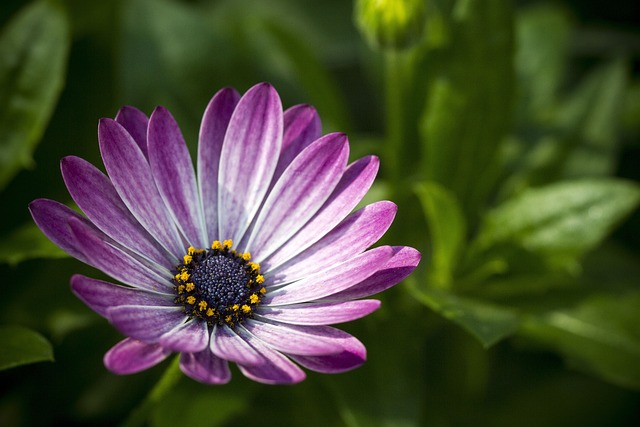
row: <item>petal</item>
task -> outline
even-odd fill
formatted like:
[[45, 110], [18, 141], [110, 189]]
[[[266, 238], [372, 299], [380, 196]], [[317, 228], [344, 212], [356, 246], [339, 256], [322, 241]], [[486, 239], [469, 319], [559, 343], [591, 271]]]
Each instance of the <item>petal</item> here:
[[341, 221], [352, 211], [369, 189], [377, 173], [379, 166], [379, 162], [376, 156], [371, 156], [360, 159], [349, 166], [346, 170], [342, 178], [325, 204], [312, 219], [279, 249], [266, 260], [260, 262], [266, 266], [270, 266], [269, 270], [285, 262], [316, 242]]
[[71, 279], [71, 286], [73, 293], [94, 311], [104, 317], [107, 317], [107, 310], [113, 306], [130, 305], [167, 306], [174, 306], [172, 295], [150, 292], [143, 290], [129, 288], [80, 275], [74, 275]]
[[145, 157], [148, 157], [147, 142], [147, 130], [149, 121], [146, 115], [135, 107], [129, 106], [123, 106], [118, 112], [115, 118], [115, 121], [122, 125], [132, 137], [141, 150]]
[[342, 373], [356, 368], [362, 365], [366, 360], [366, 350], [363, 345], [362, 348], [345, 350], [344, 352], [336, 354], [319, 356], [304, 356], [292, 355], [291, 358], [296, 362], [306, 368], [317, 372], [326, 373]]
[[104, 363], [107, 369], [116, 374], [122, 375], [136, 373], [152, 367], [161, 362], [169, 356], [171, 352], [156, 344], [148, 344], [131, 338], [127, 338], [118, 343], [107, 352], [104, 357]]
[[191, 158], [182, 134], [173, 116], [164, 107], [156, 107], [149, 120], [148, 137], [149, 164], [160, 195], [182, 233], [190, 244], [200, 248], [208, 247], [201, 204], [197, 188], [195, 174]]
[[240, 100], [231, 118], [222, 148], [218, 184], [219, 233], [220, 239], [231, 239], [239, 243], [261, 204], [270, 184], [277, 163], [282, 141], [283, 124], [281, 103], [275, 88], [263, 82], [251, 88]]
[[268, 384], [292, 384], [300, 382], [306, 378], [306, 374], [286, 357], [265, 345], [258, 339], [245, 330], [242, 326], [238, 326], [237, 329], [239, 334], [250, 343], [253, 348], [258, 351], [262, 358], [262, 363], [257, 365], [250, 366], [239, 364], [238, 367], [245, 376], [257, 382]]
[[338, 265], [309, 277], [269, 292], [264, 296], [263, 305], [275, 305], [292, 304], [316, 300], [348, 288], [366, 279], [375, 273], [381, 265], [385, 265], [392, 253], [391, 247], [383, 246], [368, 251]]
[[393, 248], [393, 255], [387, 262], [384, 267], [378, 270], [375, 274], [350, 288], [330, 296], [328, 299], [335, 300], [355, 299], [365, 297], [376, 294], [385, 290], [402, 281], [414, 271], [420, 261], [421, 255], [418, 251], [410, 247], [397, 246]]
[[208, 347], [209, 341], [209, 331], [206, 323], [196, 319], [191, 320], [179, 325], [171, 331], [167, 332], [160, 337], [159, 344], [163, 347], [178, 352], [189, 352], [187, 353], [199, 352]]
[[331, 194], [343, 174], [348, 159], [349, 149], [347, 138], [344, 134], [331, 134], [317, 140], [295, 158], [272, 189], [256, 221], [254, 232], [246, 248], [258, 260], [263, 259], [285, 242], [317, 212]]
[[288, 109], [284, 112], [283, 119], [284, 126], [282, 148], [278, 161], [273, 180], [277, 179], [298, 154], [310, 144], [321, 136], [321, 122], [316, 110], [312, 106], [306, 105], [297, 105]]
[[306, 325], [324, 325], [340, 323], [354, 320], [366, 316], [379, 308], [381, 304], [379, 300], [360, 300], [353, 301], [322, 303], [307, 303], [273, 307], [265, 306], [259, 306], [256, 311], [257, 319], [263, 318], [291, 324]]
[[74, 218], [80, 222], [84, 223], [87, 227], [93, 226], [88, 220], [76, 212], [61, 203], [52, 200], [44, 199], [36, 199], [30, 203], [29, 208], [31, 214], [34, 221], [48, 239], [58, 246], [67, 253], [77, 259], [87, 264], [91, 264], [88, 260], [83, 251], [79, 248], [75, 237], [68, 224], [70, 218]]
[[251, 333], [274, 349], [286, 354], [303, 355], [320, 355], [335, 354], [344, 351], [344, 346], [349, 345], [345, 342], [351, 339], [356, 339], [337, 329], [326, 326], [310, 326], [288, 325], [271, 322], [258, 321], [247, 319], [242, 325]]
[[290, 282], [314, 274], [327, 265], [337, 264], [343, 260], [361, 253], [380, 239], [392, 223], [398, 208], [393, 202], [382, 201], [367, 206], [352, 214], [315, 244], [282, 266], [269, 270], [267, 277], [273, 277], [272, 283], [276, 284], [283, 281]]
[[246, 365], [256, 365], [262, 363], [263, 359], [257, 351], [238, 335], [232, 329], [225, 325], [214, 325], [210, 344], [210, 348], [214, 355], [223, 359]]
[[61, 168], [63, 177], [70, 194], [79, 207], [96, 226], [106, 234], [125, 247], [168, 268], [173, 267], [172, 256], [158, 244], [140, 224], [130, 212], [120, 198], [108, 177], [91, 164], [83, 159], [73, 156], [67, 156], [61, 162]]
[[176, 306], [170, 307], [136, 306], [131, 305], [108, 308], [107, 315], [114, 326], [126, 335], [139, 340], [147, 342], [157, 342], [162, 335], [170, 331], [187, 319], [182, 308]]
[[207, 350], [196, 353], [182, 353], [180, 357], [180, 368], [183, 373], [193, 379], [202, 383], [209, 384], [225, 384], [231, 380], [231, 373], [226, 361], [215, 356], [207, 349]]
[[107, 237], [97, 230], [76, 218], [69, 218], [69, 225], [76, 239], [78, 249], [84, 253], [90, 265], [94, 266], [115, 279], [131, 286], [156, 291], [167, 290], [171, 285], [169, 270], [165, 270], [164, 274], [152, 268], [152, 266], [143, 264], [143, 260], [135, 258], [114, 245]]
[[218, 175], [221, 151], [224, 138], [232, 114], [240, 98], [239, 94], [233, 88], [224, 88], [215, 94], [206, 109], [202, 120], [199, 137], [198, 151], [197, 174], [208, 237], [207, 244], [215, 240], [222, 240], [218, 234]]
[[120, 197], [129, 210], [144, 227], [157, 240], [172, 254], [179, 259], [184, 255], [185, 247], [172, 219], [163, 202], [155, 183], [148, 163], [140, 149], [124, 128], [114, 121], [109, 119], [103, 119], [99, 122], [98, 133], [101, 154], [109, 176]]

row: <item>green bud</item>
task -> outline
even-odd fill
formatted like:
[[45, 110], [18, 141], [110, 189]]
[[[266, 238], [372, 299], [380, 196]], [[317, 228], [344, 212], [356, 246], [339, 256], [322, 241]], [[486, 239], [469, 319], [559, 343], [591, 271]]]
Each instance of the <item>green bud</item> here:
[[420, 40], [424, 31], [426, 16], [426, 0], [357, 0], [355, 14], [357, 25], [368, 41], [375, 47], [396, 50], [404, 49], [412, 46]]

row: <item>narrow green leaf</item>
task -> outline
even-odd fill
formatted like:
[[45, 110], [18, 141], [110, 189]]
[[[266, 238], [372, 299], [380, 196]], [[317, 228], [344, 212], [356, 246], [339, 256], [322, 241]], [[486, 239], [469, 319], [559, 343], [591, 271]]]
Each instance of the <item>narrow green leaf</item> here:
[[53, 361], [53, 351], [50, 343], [38, 333], [25, 327], [16, 325], [0, 325], [0, 370], [4, 370], [26, 364], [44, 361]]
[[640, 330], [638, 326], [640, 322], [640, 291], [622, 295], [601, 295], [588, 298], [575, 307], [556, 310], [527, 318], [522, 329], [523, 334], [558, 351], [566, 357], [570, 365], [575, 368], [596, 374], [606, 380], [625, 387], [640, 389]]
[[444, 317], [458, 324], [470, 333], [486, 348], [490, 347], [501, 340], [515, 333], [519, 327], [520, 321], [519, 316], [514, 312], [506, 308], [480, 301], [457, 296], [449, 292], [430, 288], [421, 291], [415, 290], [414, 294], [419, 301]]
[[618, 222], [636, 208], [640, 199], [640, 190], [637, 185], [626, 181], [611, 179], [586, 179], [558, 183], [525, 191], [518, 196], [509, 200], [487, 213], [477, 241], [474, 247], [475, 251], [488, 251], [492, 246], [505, 245], [509, 251], [522, 250], [542, 258], [550, 267], [572, 267], [584, 253], [592, 249], [604, 239]]
[[27, 259], [40, 258], [63, 258], [69, 256], [54, 244], [33, 224], [26, 224], [0, 240], [0, 263], [6, 263], [14, 265]]
[[25, 8], [9, 22], [0, 36], [0, 190], [23, 168], [33, 166], [32, 154], [43, 133], [56, 104], [64, 82], [66, 63], [70, 43], [68, 23], [65, 13], [53, 2], [39, 1]]
[[462, 251], [466, 236], [466, 222], [459, 204], [454, 194], [433, 181], [416, 185], [416, 192], [422, 204], [429, 228], [430, 238], [431, 259], [429, 263], [429, 276], [432, 283], [438, 286], [447, 286], [451, 284], [456, 266]]

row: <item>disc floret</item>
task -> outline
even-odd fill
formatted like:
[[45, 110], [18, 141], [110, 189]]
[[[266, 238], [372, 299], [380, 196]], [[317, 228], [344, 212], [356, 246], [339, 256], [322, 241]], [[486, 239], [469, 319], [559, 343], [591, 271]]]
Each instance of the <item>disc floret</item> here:
[[201, 319], [211, 325], [217, 324], [233, 326], [250, 317], [266, 292], [264, 278], [260, 273], [260, 264], [251, 261], [251, 254], [247, 252], [238, 252], [232, 248], [233, 244], [231, 240], [219, 241], [215, 240], [209, 249], [197, 249], [193, 246], [189, 247], [183, 258], [183, 262], [175, 268], [173, 281], [176, 295], [175, 303], [183, 306], [188, 317]]

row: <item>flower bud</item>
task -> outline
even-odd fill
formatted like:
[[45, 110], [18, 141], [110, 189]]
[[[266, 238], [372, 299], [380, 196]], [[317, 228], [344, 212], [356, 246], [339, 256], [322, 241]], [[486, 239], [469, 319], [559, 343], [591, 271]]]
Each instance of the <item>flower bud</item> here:
[[355, 17], [359, 29], [373, 46], [384, 49], [399, 50], [408, 48], [419, 42], [424, 31], [426, 16], [426, 0], [357, 0], [356, 4]]

